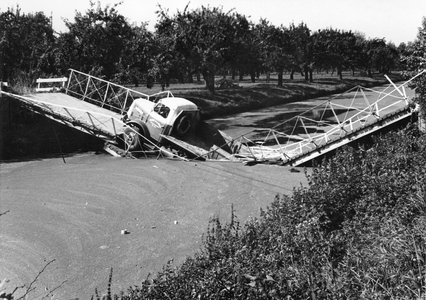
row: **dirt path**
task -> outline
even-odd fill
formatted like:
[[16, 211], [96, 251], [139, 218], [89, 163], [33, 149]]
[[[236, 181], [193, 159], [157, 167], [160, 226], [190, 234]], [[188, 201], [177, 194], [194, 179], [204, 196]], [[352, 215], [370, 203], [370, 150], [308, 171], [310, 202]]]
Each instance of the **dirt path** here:
[[[240, 222], [259, 214], [259, 208], [264, 208], [272, 202], [277, 193], [291, 193], [292, 187], [307, 183], [303, 171], [294, 174], [286, 167], [259, 165], [250, 167], [237, 163], [180, 162], [162, 159], [137, 160], [114, 158], [108, 155], [85, 154], [67, 158], [65, 165], [60, 158], [0, 165], [0, 213], [9, 211], [0, 217], [0, 279], [9, 278], [8, 287], [30, 283], [47, 262], [53, 260], [37, 281], [35, 290], [31, 295], [30, 299], [39, 299], [57, 286], [63, 285], [53, 293], [53, 299], [89, 299], [97, 286], [101, 293], [106, 292], [109, 270], [113, 268], [113, 292], [117, 293], [132, 285], [137, 285], [150, 273], [157, 273], [170, 258], [177, 265], [201, 247], [202, 236], [206, 230], [209, 219], [217, 215], [224, 221], [229, 220], [232, 203]], [[126, 228], [130, 234], [120, 234]]]

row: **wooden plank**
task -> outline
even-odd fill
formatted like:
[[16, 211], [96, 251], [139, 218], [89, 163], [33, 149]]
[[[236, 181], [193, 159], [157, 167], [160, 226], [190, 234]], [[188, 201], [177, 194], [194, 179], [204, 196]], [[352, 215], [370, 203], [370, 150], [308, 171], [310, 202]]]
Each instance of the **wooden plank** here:
[[47, 88], [36, 88], [36, 92], [48, 92], [56, 90], [56, 89], [59, 90], [59, 88], [57, 87], [49, 87]]
[[61, 78], [39, 78], [35, 81], [38, 83], [44, 83], [61, 82], [65, 82], [69, 79], [65, 77]]

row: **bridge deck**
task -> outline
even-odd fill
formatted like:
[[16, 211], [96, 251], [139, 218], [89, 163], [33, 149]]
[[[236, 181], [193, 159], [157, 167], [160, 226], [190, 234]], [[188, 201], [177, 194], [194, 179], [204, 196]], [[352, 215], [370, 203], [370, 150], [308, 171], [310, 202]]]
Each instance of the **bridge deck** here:
[[12, 97], [16, 98], [24, 103], [36, 112], [63, 123], [69, 126], [73, 126], [85, 132], [107, 139], [112, 139], [118, 134], [122, 133], [124, 124], [121, 120], [120, 114], [76, 98], [63, 93], [38, 93], [36, 94], [19, 95], [11, 94], [7, 94]]

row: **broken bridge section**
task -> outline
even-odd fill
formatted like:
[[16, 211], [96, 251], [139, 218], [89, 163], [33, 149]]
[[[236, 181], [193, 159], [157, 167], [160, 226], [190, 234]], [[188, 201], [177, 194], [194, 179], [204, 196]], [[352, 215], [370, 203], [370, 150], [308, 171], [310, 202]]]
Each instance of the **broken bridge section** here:
[[[237, 138], [242, 146], [239, 154], [242, 158], [262, 162], [275, 162], [285, 165], [298, 166], [354, 141], [374, 133], [400, 121], [411, 117], [412, 111], [409, 104], [410, 100], [406, 93], [405, 87], [415, 78], [423, 74], [426, 69], [409, 80], [397, 86], [386, 76], [390, 82], [389, 86], [381, 90], [375, 90], [358, 86], [342, 94], [336, 96], [315, 106], [296, 116], [276, 125], [270, 129], [256, 129]], [[375, 94], [374, 98], [366, 96], [366, 92]]]
[[63, 93], [40, 93], [23, 95], [19, 95], [3, 92], [5, 95], [18, 100], [28, 109], [49, 118], [66, 125], [72, 127], [105, 140], [114, 140], [115, 136], [123, 132], [123, 126], [124, 124], [121, 120], [121, 115], [110, 110], [107, 110], [93, 104], [75, 98]]

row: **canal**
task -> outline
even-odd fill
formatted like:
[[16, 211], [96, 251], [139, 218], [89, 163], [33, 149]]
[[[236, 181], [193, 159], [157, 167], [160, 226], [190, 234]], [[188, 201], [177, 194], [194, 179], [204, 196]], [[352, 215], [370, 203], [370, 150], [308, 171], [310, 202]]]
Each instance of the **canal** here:
[[[363, 109], [375, 102], [393, 89], [388, 84], [371, 89], [354, 90], [347, 93], [309, 99], [304, 101], [290, 103], [226, 116], [207, 120], [209, 124], [235, 138], [256, 130], [274, 128], [279, 131], [285, 132], [288, 134], [294, 124], [290, 121], [302, 113], [305, 118], [316, 120], [320, 118], [327, 118], [333, 116], [335, 113], [343, 117], [355, 113], [356, 109]], [[400, 95], [396, 92], [394, 92], [381, 102], [381, 106], [387, 106], [395, 102]], [[410, 100], [414, 95], [414, 90], [406, 88], [406, 95]], [[332, 111], [325, 106], [328, 101], [336, 105]], [[403, 106], [403, 103], [399, 103], [390, 109], [394, 110]]]

